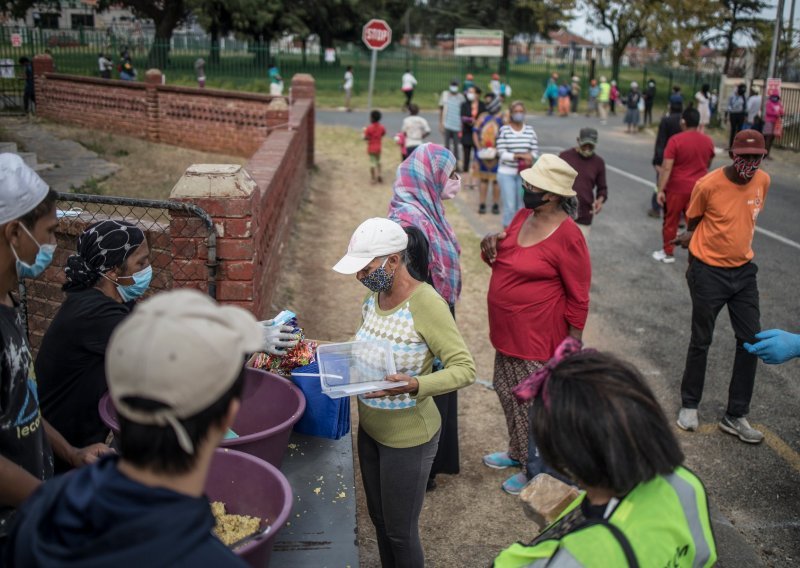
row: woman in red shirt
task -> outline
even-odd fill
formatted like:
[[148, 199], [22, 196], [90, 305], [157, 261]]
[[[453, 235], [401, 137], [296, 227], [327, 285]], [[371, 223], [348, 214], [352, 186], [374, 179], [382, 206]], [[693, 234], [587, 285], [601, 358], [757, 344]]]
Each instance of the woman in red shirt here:
[[[533, 167], [522, 172], [525, 208], [518, 212], [505, 232], [485, 237], [481, 243], [482, 258], [493, 268], [488, 297], [490, 338], [495, 349], [494, 385], [506, 418], [510, 438], [508, 451], [489, 454], [482, 459], [487, 466], [500, 469], [528, 464], [529, 423], [528, 406], [518, 403], [511, 392], [518, 383], [543, 366], [552, 356], [560, 342], [569, 335], [580, 340], [588, 312], [591, 266], [586, 240], [572, 218], [577, 211], [576, 193], [572, 188], [577, 172], [558, 156], [544, 153]], [[529, 478], [522, 472], [503, 482], [503, 490], [518, 495]], [[541, 467], [540, 461], [534, 460], [533, 468]]]

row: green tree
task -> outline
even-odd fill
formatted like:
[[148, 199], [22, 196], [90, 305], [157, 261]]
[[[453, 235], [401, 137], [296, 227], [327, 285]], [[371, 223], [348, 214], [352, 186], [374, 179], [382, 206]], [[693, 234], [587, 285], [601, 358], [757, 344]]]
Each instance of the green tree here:
[[589, 22], [604, 29], [611, 34], [612, 77], [619, 79], [619, 72], [622, 58], [626, 49], [630, 45], [634, 45], [645, 39], [654, 28], [663, 4], [655, 0], [582, 0], [588, 10]]
[[234, 30], [234, 15], [237, 8], [236, 3], [229, 0], [187, 0], [190, 11], [196, 17], [199, 24], [209, 33], [210, 38], [209, 63], [218, 64], [220, 60], [220, 37], [228, 34]]
[[561, 27], [568, 18], [567, 14], [575, 5], [573, 0], [552, 0], [548, 2], [541, 0], [499, 0], [495, 2], [487, 2], [480, 0], [431, 0], [420, 11], [421, 20], [419, 24], [429, 38], [434, 39], [440, 34], [452, 35], [456, 28], [501, 29], [504, 33], [504, 57], [500, 64], [501, 70], [506, 71], [508, 49], [511, 39], [520, 34], [528, 35], [531, 41], [534, 36]]
[[729, 72], [732, 58], [737, 45], [737, 38], [743, 39], [748, 38], [755, 40], [764, 35], [761, 30], [762, 24], [767, 21], [758, 17], [762, 10], [769, 8], [771, 4], [762, 0], [718, 0], [717, 25], [711, 33], [707, 35], [706, 40], [709, 44], [722, 44], [725, 54], [725, 62], [723, 68], [724, 75]]
[[662, 4], [658, 21], [648, 28], [645, 38], [649, 47], [659, 50], [669, 61], [676, 61], [681, 64], [696, 65], [700, 47], [703, 45], [707, 30], [712, 29], [718, 21], [718, 16], [716, 2], [698, 2], [694, 0], [672, 0]]
[[[284, 22], [287, 30], [298, 35], [301, 39], [304, 65], [306, 56], [306, 43], [309, 36], [313, 34], [318, 36], [322, 48], [333, 47], [335, 41], [349, 40], [356, 41], [360, 34], [362, 22], [361, 3], [357, 0], [295, 0], [287, 3], [287, 9], [284, 15]], [[321, 62], [324, 57], [324, 49], [321, 49], [319, 55]]]
[[165, 0], [157, 3], [151, 0], [99, 0], [98, 5], [98, 10], [105, 10], [114, 5], [122, 5], [131, 9], [135, 16], [153, 21], [155, 28], [155, 39], [148, 53], [147, 68], [165, 69], [167, 63], [170, 47], [170, 42], [174, 29], [189, 15], [184, 0]]
[[[148, 54], [147, 66], [162, 69], [166, 66], [170, 45], [170, 41], [174, 30], [188, 14], [187, 6], [183, 0], [164, 0], [160, 1], [146, 0], [99, 0], [96, 5], [97, 11], [104, 11], [113, 5], [121, 5], [130, 9], [136, 17], [153, 21], [155, 28], [155, 39]], [[0, 0], [0, 12], [19, 18], [24, 17], [29, 8], [40, 7], [47, 7], [51, 9], [60, 10], [61, 3], [57, 0]]]

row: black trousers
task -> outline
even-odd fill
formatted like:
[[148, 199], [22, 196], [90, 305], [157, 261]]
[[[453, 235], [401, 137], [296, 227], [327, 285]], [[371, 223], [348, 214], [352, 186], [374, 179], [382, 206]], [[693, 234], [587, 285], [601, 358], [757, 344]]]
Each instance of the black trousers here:
[[741, 130], [746, 118], [746, 113], [730, 113], [729, 118], [731, 127], [730, 129], [729, 144], [729, 148], [732, 147], [734, 139], [737, 133]]
[[751, 262], [737, 268], [723, 268], [711, 266], [693, 258], [687, 271], [687, 279], [692, 301], [692, 323], [691, 336], [681, 388], [682, 407], [696, 409], [701, 401], [705, 379], [708, 351], [711, 344], [717, 316], [723, 307], [727, 306], [736, 341], [736, 348], [728, 397], [727, 414], [733, 417], [742, 417], [748, 414], [753, 391], [757, 364], [757, 357], [748, 353], [743, 346], [743, 342], [753, 342], [755, 334], [760, 331], [759, 295], [756, 276], [758, 271], [757, 266]]
[[26, 87], [23, 93], [23, 108], [26, 115], [32, 111], [32, 107], [35, 103], [35, 97], [34, 90], [30, 88]]
[[[458, 474], [460, 470], [460, 460], [458, 426], [458, 390], [449, 393], [433, 397], [441, 418], [441, 426], [438, 447], [430, 473], [430, 478], [434, 478], [438, 473], [449, 474]], [[454, 306], [450, 306], [451, 313], [455, 319]], [[438, 368], [434, 368], [434, 372], [443, 367], [439, 364]]]

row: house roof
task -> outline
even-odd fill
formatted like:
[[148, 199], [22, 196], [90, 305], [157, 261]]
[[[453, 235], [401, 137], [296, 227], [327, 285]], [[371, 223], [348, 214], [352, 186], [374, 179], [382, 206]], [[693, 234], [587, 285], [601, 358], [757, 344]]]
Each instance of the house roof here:
[[587, 46], [594, 46], [595, 43], [579, 35], [573, 33], [565, 29], [561, 29], [556, 31], [552, 31], [548, 33], [550, 40], [564, 46], [569, 46], [571, 42], [575, 42], [576, 45]]

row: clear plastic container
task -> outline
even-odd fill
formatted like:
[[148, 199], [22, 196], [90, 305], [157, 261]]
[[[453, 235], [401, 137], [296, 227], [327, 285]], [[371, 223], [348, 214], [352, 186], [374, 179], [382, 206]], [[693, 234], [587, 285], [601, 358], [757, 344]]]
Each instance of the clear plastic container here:
[[377, 391], [389, 388], [395, 388], [408, 384], [404, 382], [386, 382], [385, 377], [396, 373], [391, 343], [386, 339], [376, 341], [361, 341], [320, 345], [317, 349], [317, 360], [319, 367], [322, 392], [332, 398], [338, 398]]

